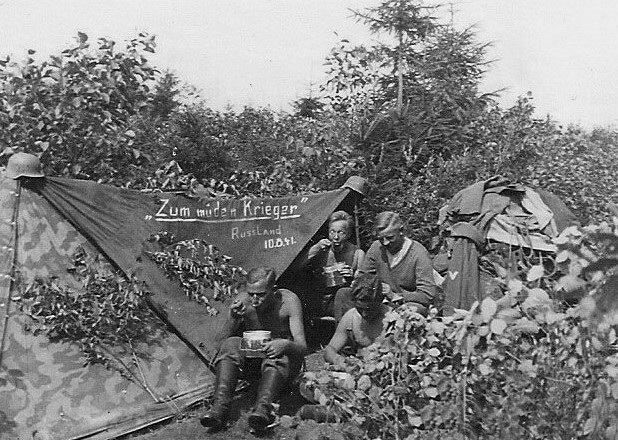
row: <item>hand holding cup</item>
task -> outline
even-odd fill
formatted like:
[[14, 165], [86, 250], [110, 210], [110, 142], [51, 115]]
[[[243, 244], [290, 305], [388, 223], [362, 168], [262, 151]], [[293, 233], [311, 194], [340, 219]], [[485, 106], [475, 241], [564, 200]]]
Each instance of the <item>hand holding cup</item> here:
[[339, 271], [341, 275], [347, 278], [349, 278], [353, 277], [353, 272], [352, 267], [346, 264], [344, 264], [339, 267]]

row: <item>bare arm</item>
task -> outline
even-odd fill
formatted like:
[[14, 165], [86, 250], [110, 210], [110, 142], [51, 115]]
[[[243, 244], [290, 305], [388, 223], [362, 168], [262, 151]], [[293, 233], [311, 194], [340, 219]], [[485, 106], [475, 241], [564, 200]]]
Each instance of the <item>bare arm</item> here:
[[300, 300], [295, 294], [289, 295], [289, 312], [290, 310], [289, 320], [290, 330], [293, 340], [289, 342], [286, 352], [292, 354], [296, 354], [300, 356], [304, 356], [307, 350], [307, 346], [303, 322], [302, 307]]
[[354, 277], [357, 277], [359, 273], [359, 269], [362, 265], [365, 257], [365, 252], [359, 248], [359, 249], [356, 250], [356, 267], [353, 268], [354, 272]]
[[278, 338], [265, 343], [263, 346], [264, 351], [269, 358], [276, 358], [286, 354], [294, 354], [302, 357], [306, 353], [307, 349], [302, 316], [302, 309], [300, 301], [296, 295], [291, 292], [287, 291], [283, 297], [282, 311], [287, 315], [292, 340], [282, 338]]
[[336, 365], [342, 364], [345, 357], [339, 354], [339, 352], [345, 345], [348, 341], [348, 329], [351, 328], [351, 315], [347, 311], [339, 323], [333, 336], [326, 347], [325, 347], [323, 355], [326, 362]]
[[219, 332], [219, 338], [222, 340], [235, 335], [239, 332], [240, 327], [243, 325], [246, 311], [245, 299], [246, 295], [241, 294], [232, 302], [226, 319], [222, 327]]
[[331, 245], [331, 241], [325, 238], [326, 239], [322, 239], [317, 243], [309, 248], [308, 254], [307, 256], [307, 260], [311, 261], [313, 259], [321, 252], [326, 252]]

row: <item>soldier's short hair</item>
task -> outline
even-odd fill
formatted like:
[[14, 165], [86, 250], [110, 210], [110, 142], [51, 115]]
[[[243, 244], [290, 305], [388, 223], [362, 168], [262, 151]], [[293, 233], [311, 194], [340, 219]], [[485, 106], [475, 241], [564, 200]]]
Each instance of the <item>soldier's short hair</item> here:
[[379, 302], [383, 300], [384, 296], [381, 282], [377, 275], [372, 273], [364, 273], [354, 280], [351, 287], [351, 295], [353, 300], [356, 301]]
[[276, 281], [276, 271], [270, 267], [260, 266], [250, 270], [247, 275], [247, 284], [255, 284], [266, 280], [267, 284], [267, 287], [273, 287]]
[[352, 216], [348, 213], [344, 211], [340, 210], [341, 211], [336, 211], [331, 214], [329, 218], [329, 225], [337, 221], [345, 221], [347, 225], [347, 229], [351, 231], [353, 224], [352, 220]]
[[374, 225], [374, 229], [377, 231], [381, 231], [392, 228], [399, 229], [403, 228], [403, 223], [400, 217], [397, 213], [390, 211], [385, 211], [377, 214]]

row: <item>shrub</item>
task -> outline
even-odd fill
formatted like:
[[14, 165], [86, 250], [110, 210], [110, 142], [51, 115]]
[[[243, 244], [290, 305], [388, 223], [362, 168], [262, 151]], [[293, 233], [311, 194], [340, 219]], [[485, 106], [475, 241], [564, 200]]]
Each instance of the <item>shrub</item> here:
[[209, 315], [215, 315], [219, 312], [211, 305], [211, 300], [223, 300], [230, 297], [236, 293], [236, 288], [243, 279], [246, 274], [242, 268], [228, 263], [232, 258], [223, 254], [215, 247], [199, 239], [176, 241], [173, 235], [164, 232], [151, 236], [151, 241], [158, 243], [160, 250], [148, 253], [158, 266], [162, 268], [168, 277], [179, 282], [186, 296], [190, 299], [206, 306]]
[[558, 261], [565, 266], [565, 272], [555, 289], [584, 288], [589, 294], [578, 306], [566, 308], [537, 285], [544, 274], [541, 268], [532, 268], [521, 278], [501, 279], [505, 295], [497, 300], [486, 298], [468, 310], [457, 310], [453, 316], [439, 317], [433, 312], [426, 318], [416, 313], [415, 308], [405, 305], [389, 314], [385, 336], [364, 351], [362, 358], [348, 358], [346, 370], [350, 375], [343, 381], [328, 371], [317, 373], [314, 378], [321, 403], [328, 405], [343, 419], [361, 425], [369, 438], [413, 439], [512, 438], [533, 439], [616, 438], [618, 423], [618, 342], [616, 332], [618, 303], [614, 297], [617, 272], [618, 218], [615, 226], [601, 225], [582, 230], [573, 228], [557, 239], [561, 250]]
[[164, 323], [149, 309], [146, 299], [148, 292], [140, 282], [126, 277], [106, 263], [87, 254], [81, 247], [73, 256], [73, 265], [67, 269], [74, 277], [77, 284], [73, 287], [61, 284], [54, 278], [39, 278], [26, 285], [21, 285], [20, 309], [32, 320], [24, 327], [35, 334], [43, 334], [53, 342], [62, 342], [77, 345], [85, 357], [85, 364], [101, 364], [137, 384], [150, 394], [155, 401], [162, 401], [149, 386], [141, 370], [140, 360], [148, 357], [144, 344], [157, 344], [166, 328]]
[[86, 34], [78, 33], [76, 45], [39, 63], [32, 56], [35, 52], [31, 50], [23, 64], [9, 59], [0, 63], [0, 123], [3, 129], [0, 133], [0, 146], [9, 151], [24, 151], [40, 155], [50, 175], [77, 176], [94, 180], [112, 181], [119, 184], [134, 177], [135, 167], [143, 164], [143, 160], [134, 148], [135, 133], [129, 126], [130, 119], [148, 107], [153, 96], [150, 91], [155, 85], [158, 72], [148, 63], [145, 53], [154, 51], [154, 37], [144, 34], [128, 42], [124, 49], [118, 50], [114, 41], [102, 38], [92, 48]]

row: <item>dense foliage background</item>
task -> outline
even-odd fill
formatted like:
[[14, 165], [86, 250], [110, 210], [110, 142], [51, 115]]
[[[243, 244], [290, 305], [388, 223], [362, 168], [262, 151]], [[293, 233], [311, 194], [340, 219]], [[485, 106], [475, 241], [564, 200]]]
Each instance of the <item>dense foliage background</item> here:
[[471, 29], [459, 30], [437, 19], [434, 10], [417, 1], [386, 0], [380, 7], [355, 13], [376, 35], [376, 45], [355, 45], [344, 39], [326, 58], [326, 80], [314, 94], [295, 101], [291, 112], [277, 112], [267, 108], [214, 111], [171, 73], [158, 71], [147, 59], [156, 48], [154, 37], [143, 33], [123, 46], [102, 37], [94, 42], [80, 32], [74, 46], [41, 61], [31, 50], [24, 61], [0, 60], [0, 144], [3, 160], [16, 150], [39, 154], [48, 174], [90, 179], [136, 189], [188, 189], [213, 195], [276, 195], [336, 188], [351, 175], [360, 174], [370, 181], [370, 193], [363, 211], [370, 226], [372, 214], [385, 208], [397, 210], [408, 220], [410, 233], [426, 245], [436, 229], [437, 210], [451, 195], [474, 181], [499, 174], [558, 193], [585, 223], [606, 217], [608, 202], [618, 202], [618, 183], [614, 176], [618, 163], [618, 132], [608, 128], [587, 130], [574, 126], [564, 127], [549, 118], [535, 117], [532, 95], [523, 96], [509, 109], [498, 107], [492, 94], [483, 94], [477, 89], [487, 66], [484, 44], [478, 43]]

